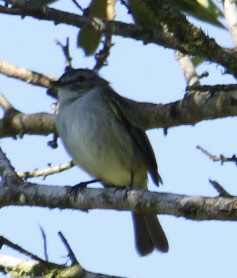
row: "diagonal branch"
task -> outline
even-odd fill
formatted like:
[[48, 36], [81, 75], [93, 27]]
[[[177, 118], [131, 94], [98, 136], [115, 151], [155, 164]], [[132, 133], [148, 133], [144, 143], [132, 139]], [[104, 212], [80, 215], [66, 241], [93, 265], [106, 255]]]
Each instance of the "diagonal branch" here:
[[136, 40], [141, 40], [145, 43], [154, 43], [167, 48], [176, 49], [185, 54], [196, 55], [204, 58], [210, 61], [215, 62], [225, 67], [226, 72], [236, 75], [237, 69], [237, 59], [236, 54], [233, 50], [224, 49], [217, 44], [214, 39], [210, 38], [206, 35], [200, 29], [196, 28], [193, 29], [192, 38], [189, 42], [180, 40], [172, 33], [164, 32], [155, 28], [144, 28], [138, 25], [123, 23], [124, 22], [102, 20], [95, 18], [85, 17], [71, 13], [61, 11], [46, 7], [41, 8], [31, 7], [24, 1], [14, 0], [8, 0], [7, 3], [15, 4], [15, 8], [7, 8], [3, 6], [0, 6], [0, 13], [6, 14], [26, 16], [30, 16], [37, 19], [52, 21], [58, 24], [68, 24], [76, 27], [89, 26], [94, 28], [107, 35], [117, 35], [132, 38]]
[[113, 276], [105, 274], [89, 272], [84, 269], [79, 265], [70, 266], [54, 264], [55, 263], [40, 262], [35, 260], [31, 260], [21, 259], [16, 257], [5, 255], [0, 254], [0, 271], [7, 275], [11, 277], [26, 277], [54, 277], [87, 278], [123, 278], [120, 276]]
[[36, 260], [40, 262], [44, 262], [44, 260], [43, 260], [39, 257], [26, 250], [20, 246], [10, 241], [4, 237], [2, 236], [0, 236], [0, 246], [3, 247], [1, 246], [5, 245], [25, 255], [30, 257], [31, 259]]
[[10, 162], [3, 151], [0, 148], [0, 176], [5, 177], [15, 177], [19, 182], [21, 181], [20, 178], [17, 177], [15, 170], [12, 166]]
[[200, 83], [200, 79], [197, 73], [194, 65], [189, 55], [185, 55], [179, 51], [175, 51], [175, 55], [176, 59], [177, 60], [183, 74], [187, 85], [190, 86], [197, 85], [201, 85]]
[[48, 175], [52, 175], [53, 174], [62, 172], [71, 168], [75, 166], [74, 165], [73, 161], [69, 161], [69, 162], [62, 164], [54, 166], [51, 166], [45, 169], [37, 169], [32, 171], [24, 172], [17, 172], [18, 176], [26, 180], [29, 178], [38, 177], [42, 177], [45, 179]]
[[5, 61], [0, 61], [0, 73], [1, 73], [9, 77], [18, 79], [24, 81], [33, 85], [35, 85], [48, 88], [50, 87], [50, 82], [56, 80], [55, 78], [38, 73], [15, 65]]
[[70, 258], [72, 266], [73, 265], [79, 265], [79, 263], [76, 257], [76, 256], [73, 251], [67, 240], [61, 231], [59, 231], [58, 234], [67, 251], [68, 253], [68, 257]]

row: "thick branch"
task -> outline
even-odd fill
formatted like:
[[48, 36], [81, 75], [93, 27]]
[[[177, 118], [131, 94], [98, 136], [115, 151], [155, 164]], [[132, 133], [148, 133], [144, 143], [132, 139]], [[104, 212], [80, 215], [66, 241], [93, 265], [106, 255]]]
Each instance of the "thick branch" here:
[[73, 209], [89, 210], [90, 209], [113, 209], [121, 211], [134, 211], [142, 213], [155, 213], [172, 215], [189, 219], [202, 220], [237, 220], [237, 198], [228, 198], [218, 197], [214, 198], [189, 196], [166, 193], [159, 193], [140, 190], [131, 190], [127, 192], [124, 190], [119, 190], [115, 188], [101, 189], [95, 189], [87, 188], [80, 190], [75, 199], [75, 193], [70, 186], [48, 186], [36, 184], [26, 183], [20, 186], [12, 186], [6, 182], [0, 186], [0, 207], [13, 206], [30, 206], [50, 208]]
[[[226, 91], [225, 93], [217, 92], [199, 92], [192, 91], [183, 99], [172, 103], [161, 105], [149, 103], [144, 103], [128, 100], [132, 107], [137, 110], [141, 117], [142, 123], [145, 129], [162, 128], [166, 128], [183, 125], [193, 125], [201, 121], [222, 118], [233, 116], [237, 116], [237, 91]], [[40, 113], [28, 115], [18, 112], [12, 115], [7, 120], [5, 119], [0, 120], [0, 138], [26, 134], [35, 135], [48, 135], [56, 132], [55, 119], [57, 116], [45, 113]]]
[[19, 135], [21, 136], [25, 134], [32, 135], [48, 135], [52, 133], [56, 133], [55, 120], [56, 115], [49, 114], [47, 113], [25, 114], [18, 112], [8, 118], [4, 118], [0, 120], [0, 138], [9, 137], [16, 137], [14, 136]]
[[[130, 105], [140, 113], [142, 123], [145, 129], [158, 128], [168, 128], [173, 126], [186, 125], [193, 125], [199, 122], [206, 120], [222, 118], [237, 115], [237, 91], [233, 89], [225, 91], [223, 86], [216, 86], [206, 91], [190, 91], [184, 99], [172, 103], [161, 105], [146, 103], [142, 103], [129, 100]], [[5, 113], [5, 117], [0, 120], [0, 138], [26, 134], [37, 135], [48, 135], [51, 133], [56, 133], [55, 120], [55, 115], [45, 113], [41, 113], [26, 115], [14, 109], [13, 113]], [[0, 62], [0, 71], [8, 76], [17, 78], [41, 86], [50, 86], [50, 81], [56, 78], [49, 78], [47, 76], [4, 62]], [[6, 101], [1, 102], [2, 107], [6, 110]]]
[[84, 278], [94, 278], [98, 277], [103, 278], [120, 278], [114, 276], [86, 271], [78, 265], [69, 266], [63, 265], [59, 265], [45, 262], [40, 262], [33, 260], [27, 260], [5, 255], [0, 255], [0, 271], [13, 277], [52, 277], [79, 278], [77, 277]]
[[32, 260], [24, 260], [14, 257], [0, 254], [0, 268], [1, 272], [6, 273], [4, 274], [9, 274], [13, 275], [12, 270], [16, 271], [15, 273], [22, 271], [26, 273], [32, 273], [32, 271], [35, 267], [36, 265], [40, 264], [39, 262]]
[[3, 117], [0, 121], [0, 138], [12, 136], [15, 137], [18, 135], [22, 136], [26, 133], [27, 134], [33, 134], [46, 135], [53, 132], [56, 133], [55, 122], [55, 115], [51, 115], [46, 113], [40, 113], [28, 115], [22, 113], [16, 109], [12, 105], [6, 98], [3, 94], [0, 94], [0, 106], [4, 113]]
[[90, 26], [108, 35], [117, 35], [132, 38], [137, 40], [141, 40], [146, 43], [153, 43], [158, 44], [167, 48], [176, 49], [186, 54], [195, 55], [202, 57], [210, 61], [215, 62], [225, 67], [227, 72], [237, 75], [237, 58], [234, 51], [223, 49], [211, 38], [206, 35], [197, 28], [194, 30], [196, 30], [192, 35], [192, 40], [190, 40], [191, 44], [185, 41], [177, 40], [172, 34], [166, 33], [157, 29], [144, 28], [138, 25], [122, 23], [122, 22], [109, 21], [101, 20], [97, 18], [89, 18], [66, 12], [46, 7], [42, 8], [32, 8], [25, 4], [24, 1], [9, 0], [8, 2], [18, 5], [18, 8], [7, 8], [0, 5], [0, 13], [25, 16], [30, 16], [39, 19], [52, 21], [58, 24], [61, 23], [79, 27], [86, 26]]
[[175, 126], [186, 125], [193, 125], [201, 121], [222, 118], [233, 116], [237, 116], [237, 91], [231, 90], [233, 91], [219, 92], [213, 92], [207, 91], [203, 92], [199, 91], [191, 91], [181, 100], [172, 103], [161, 105], [153, 104], [149, 103], [145, 103], [131, 102], [134, 107], [140, 114], [142, 118], [142, 122], [145, 128], [145, 129], [160, 128], [167, 128]]

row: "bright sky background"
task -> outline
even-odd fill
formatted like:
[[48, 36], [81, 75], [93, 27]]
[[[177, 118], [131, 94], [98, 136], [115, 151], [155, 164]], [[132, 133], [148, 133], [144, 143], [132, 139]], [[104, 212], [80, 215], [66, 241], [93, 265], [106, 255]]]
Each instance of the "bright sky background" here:
[[[153, 278], [158, 277], [190, 277], [194, 278], [207, 277], [232, 277], [236, 272], [237, 224], [229, 222], [207, 221], [197, 222], [165, 215], [159, 217], [169, 240], [170, 250], [167, 255], [156, 252], [146, 257], [139, 257], [135, 250], [132, 223], [130, 213], [113, 211], [95, 210], [88, 213], [68, 210], [9, 207], [0, 209], [0, 234], [39, 256], [43, 256], [43, 243], [39, 226], [43, 227], [47, 235], [49, 256], [52, 261], [62, 263], [67, 261], [65, 249], [56, 233], [61, 230], [71, 245], [79, 261], [85, 269], [96, 272], [131, 277]], [[237, 194], [236, 182], [237, 176], [236, 166], [232, 164], [221, 165], [211, 161], [195, 148], [198, 144], [214, 154], [223, 154], [231, 157], [236, 151], [237, 136], [235, 118], [202, 122], [194, 127], [190, 126], [169, 129], [166, 137], [161, 130], [147, 131], [155, 152], [164, 185], [157, 189], [150, 180], [148, 189], [157, 191], [193, 195], [214, 196], [218, 194], [208, 182], [209, 178], [216, 180], [231, 194]], [[112, 87], [120, 94], [135, 100], [166, 104], [183, 98], [186, 85], [179, 67], [175, 60], [173, 51], [154, 45], [145, 46], [140, 42], [114, 36], [114, 43], [109, 60], [109, 65], [101, 70], [101, 75], [111, 82]], [[93, 68], [94, 58], [86, 58], [81, 50], [75, 47], [78, 28], [60, 25], [28, 18], [23, 19], [15, 16], [5, 16], [0, 14], [1, 32], [0, 58], [22, 67], [57, 77], [64, 72], [64, 57], [60, 48], [53, 41], [57, 39], [64, 43], [69, 36], [74, 68], [84, 67]], [[24, 136], [23, 140], [3, 139], [1, 146], [16, 169], [26, 171], [38, 168], [46, 168], [48, 163], [55, 165], [66, 162], [69, 158], [61, 146], [55, 150], [50, 149], [46, 144], [52, 137]], [[44, 111], [51, 112], [52, 99], [45, 94], [46, 90], [0, 75], [0, 89], [17, 109], [23, 112], [32, 113]], [[49, 177], [45, 181], [40, 178], [32, 181], [48, 185], [73, 185], [88, 179], [88, 175], [75, 168], [67, 172]], [[211, 75], [202, 82], [206, 84], [227, 83], [235, 82], [231, 77], [223, 75], [221, 67], [206, 63], [198, 68], [198, 73], [208, 70]], [[228, 33], [203, 23], [202, 27], [211, 36], [215, 37], [220, 44], [229, 47], [233, 46]], [[61, 0], [52, 7], [64, 10], [75, 11], [73, 4], [69, 1]], [[118, 4], [117, 19], [127, 22], [131, 20], [125, 9]], [[19, 255], [4, 247], [0, 253], [18, 256]]]

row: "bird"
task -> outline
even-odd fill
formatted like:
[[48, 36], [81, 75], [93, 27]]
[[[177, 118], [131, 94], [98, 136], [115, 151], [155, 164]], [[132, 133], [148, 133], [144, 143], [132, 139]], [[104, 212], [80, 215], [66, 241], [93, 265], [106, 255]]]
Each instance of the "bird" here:
[[[51, 82], [58, 91], [59, 107], [56, 122], [58, 133], [67, 152], [72, 158], [74, 163], [94, 178], [101, 181], [106, 186], [112, 186], [148, 190], [147, 185], [147, 177], [149, 173], [154, 183], [158, 186], [162, 181], [158, 171], [157, 163], [153, 149], [145, 132], [138, 112], [134, 110], [126, 99], [115, 92], [110, 85], [108, 81], [99, 76], [95, 71], [88, 69], [72, 69], [67, 71], [56, 81]], [[151, 213], [145, 214], [136, 212], [132, 212], [135, 240], [135, 246], [139, 255], [144, 256], [153, 252], [153, 250], [158, 250], [163, 253], [168, 252], [169, 247], [167, 238], [156, 215]]]

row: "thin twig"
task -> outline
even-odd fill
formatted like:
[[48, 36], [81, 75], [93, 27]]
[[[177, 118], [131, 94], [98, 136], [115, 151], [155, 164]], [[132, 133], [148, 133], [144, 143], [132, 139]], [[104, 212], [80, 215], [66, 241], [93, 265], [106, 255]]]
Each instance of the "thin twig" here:
[[202, 73], [198, 75], [199, 79], [201, 79], [205, 78], [209, 76], [209, 72], [207, 71], [206, 71], [202, 72]]
[[210, 180], [209, 181], [214, 188], [216, 189], [219, 194], [220, 197], [235, 197], [231, 195], [219, 184], [219, 183], [213, 180], [208, 179]]
[[128, 14], [131, 14], [131, 11], [128, 4], [126, 0], [120, 0], [121, 5], [124, 5], [126, 7]]
[[59, 40], [56, 40], [56, 44], [60, 46], [63, 52], [64, 56], [66, 60], [65, 62], [66, 66], [65, 71], [72, 69], [72, 63], [71, 65], [72, 59], [70, 55], [69, 48], [69, 39], [67, 36], [66, 43], [64, 46]]
[[18, 245], [10, 241], [4, 237], [2, 236], [0, 236], [0, 246], [5, 245], [25, 255], [26, 255], [31, 258], [42, 263], [44, 263], [46, 262], [39, 257], [24, 249]]
[[112, 36], [110, 35], [106, 35], [103, 44], [103, 49], [102, 49], [95, 55], [96, 65], [95, 65], [93, 70], [98, 71], [104, 66], [107, 66], [107, 61], [106, 61], [110, 53], [110, 50], [112, 46], [111, 39], [112, 41]]
[[195, 147], [200, 150], [206, 155], [213, 161], [216, 162], [220, 161], [223, 166], [224, 161], [225, 162], [233, 162], [237, 164], [237, 159], [236, 155], [234, 155], [231, 157], [229, 157], [229, 158], [222, 155], [218, 156], [214, 155], [210, 153], [206, 150], [200, 146]]
[[44, 253], [45, 259], [48, 263], [49, 261], [49, 259], [47, 249], [47, 238], [44, 230], [40, 225], [40, 230], [42, 235], [43, 241], [44, 245], [43, 243], [44, 249]]
[[17, 172], [18, 176], [26, 180], [29, 178], [40, 177], [42, 176], [44, 179], [48, 176], [53, 174], [62, 172], [69, 169], [73, 167], [74, 165], [72, 161], [69, 162], [55, 166], [50, 167], [45, 169], [38, 169], [33, 171], [21, 172]]
[[71, 0], [76, 6], [76, 7], [84, 13], [85, 9], [83, 8], [82, 8], [81, 4], [80, 6], [76, 0]]
[[68, 253], [68, 257], [71, 259], [72, 265], [80, 265], [75, 255], [70, 246], [68, 242], [60, 230], [58, 233], [59, 236], [66, 248]]

